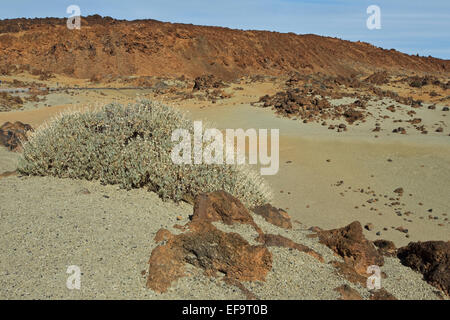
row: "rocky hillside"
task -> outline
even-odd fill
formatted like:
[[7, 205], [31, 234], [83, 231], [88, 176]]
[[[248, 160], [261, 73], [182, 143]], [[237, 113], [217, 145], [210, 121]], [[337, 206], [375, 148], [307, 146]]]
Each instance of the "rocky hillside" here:
[[320, 72], [327, 74], [346, 76], [356, 73], [371, 73], [376, 70], [384, 70], [396, 72], [441, 73], [448, 75], [450, 68], [450, 61], [429, 57], [427, 58], [407, 55], [394, 50], [384, 50], [366, 43], [344, 41], [339, 39], [314, 35], [301, 35], [262, 31], [246, 31], [223, 28], [166, 23], [153, 20], [138, 20], [132, 21], [116, 20], [108, 17], [90, 16], [82, 19], [82, 30], [69, 30], [66, 26], [66, 20], [57, 18], [37, 19], [17, 19], [0, 21], [0, 74], [9, 74], [24, 70], [32, 72], [51, 72], [81, 78], [102, 77], [106, 75], [126, 75], [185, 76], [190, 78], [205, 74], [213, 74], [224, 79], [231, 79], [245, 75], [258, 74], [276, 75], [292, 71], [296, 71], [306, 74]]

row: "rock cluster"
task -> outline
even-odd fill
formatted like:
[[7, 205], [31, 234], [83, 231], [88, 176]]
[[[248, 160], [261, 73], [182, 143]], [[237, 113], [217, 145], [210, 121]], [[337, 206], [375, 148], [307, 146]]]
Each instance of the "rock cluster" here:
[[3, 111], [10, 111], [12, 110], [21, 108], [24, 101], [18, 96], [14, 96], [6, 92], [0, 92], [0, 112]]
[[[194, 212], [188, 224], [176, 227], [184, 232], [175, 235], [165, 229], [159, 229], [154, 240], [160, 244], [153, 251], [149, 260], [149, 268], [147, 280], [147, 287], [158, 292], [166, 292], [174, 281], [185, 276], [185, 265], [190, 264], [202, 270], [205, 275], [213, 277], [223, 275], [223, 281], [240, 289], [248, 299], [258, 299], [255, 295], [243, 285], [241, 281], [265, 281], [266, 276], [272, 269], [273, 257], [268, 248], [276, 246], [304, 252], [324, 264], [324, 258], [320, 254], [308, 247], [281, 235], [264, 233], [254, 220], [250, 212], [240, 201], [224, 191], [218, 191], [199, 195], [195, 198]], [[382, 254], [371, 242], [364, 238], [360, 222], [355, 222], [345, 227], [328, 231], [315, 227], [319, 241], [331, 248], [344, 261], [331, 261], [337, 273], [351, 281], [365, 286], [368, 275], [366, 271], [368, 266], [373, 265], [383, 266], [384, 262]], [[288, 214], [268, 204], [252, 209], [255, 213], [261, 215], [269, 222], [284, 228], [293, 228]], [[239, 234], [234, 232], [228, 233], [216, 228], [215, 221], [228, 225], [245, 224], [252, 226], [259, 235], [255, 238], [258, 244], [252, 245]], [[345, 285], [335, 289], [341, 293], [342, 299], [361, 299], [359, 293], [350, 287]], [[372, 292], [371, 299], [394, 299], [388, 292]]]
[[279, 92], [272, 96], [266, 95], [260, 98], [259, 101], [265, 107], [271, 106], [277, 113], [287, 117], [295, 117], [303, 119], [306, 122], [321, 122], [328, 119], [334, 120], [342, 118], [351, 124], [359, 120], [363, 120], [365, 116], [362, 110], [365, 110], [365, 104], [360, 100], [350, 104], [337, 106], [332, 106], [327, 99], [316, 94], [315, 90], [310, 90], [295, 88]]
[[205, 75], [198, 77], [195, 78], [194, 83], [193, 89], [194, 91], [199, 90], [204, 90], [214, 88], [221, 88], [225, 86], [223, 82], [217, 79], [214, 75], [210, 74], [211, 75]]
[[[149, 260], [149, 269], [147, 281], [147, 286], [158, 292], [165, 292], [175, 280], [185, 275], [183, 266], [187, 263], [202, 269], [206, 275], [215, 277], [219, 274], [224, 274], [223, 280], [238, 287], [249, 297], [256, 297], [242, 286], [241, 281], [264, 281], [267, 274], [272, 268], [272, 255], [267, 247], [274, 246], [292, 248], [311, 255], [323, 262], [323, 258], [313, 250], [284, 237], [277, 235], [265, 234], [254, 221], [249, 211], [240, 201], [224, 191], [217, 191], [211, 193], [198, 195], [195, 199], [194, 210], [191, 220], [186, 226], [182, 228], [185, 232], [175, 235], [164, 229], [159, 230], [155, 237], [155, 241], [164, 242], [154, 249]], [[252, 245], [240, 235], [236, 233], [227, 233], [218, 229], [212, 222], [220, 222], [228, 225], [237, 224], [247, 224], [253, 227], [258, 233], [257, 241], [261, 244]], [[287, 213], [284, 218], [288, 219]]]

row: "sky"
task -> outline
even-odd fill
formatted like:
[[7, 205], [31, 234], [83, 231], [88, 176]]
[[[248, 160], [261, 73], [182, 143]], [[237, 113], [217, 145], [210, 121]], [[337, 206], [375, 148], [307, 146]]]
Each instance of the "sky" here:
[[[450, 60], [450, 0], [287, 0], [124, 0], [17, 0], [11, 1], [1, 0], [0, 11], [0, 19], [24, 17], [30, 18], [39, 17], [68, 17], [66, 10], [69, 5], [78, 5], [83, 16], [95, 14], [121, 19], [153, 19], [169, 22], [190, 23], [198, 25], [210, 25], [241, 29], [265, 30], [303, 34], [311, 33], [354, 41], [364, 41], [383, 48], [396, 50], [410, 54], [428, 55]], [[366, 23], [369, 16], [366, 9], [371, 5], [376, 5], [380, 8], [381, 18], [381, 29], [368, 29]]]

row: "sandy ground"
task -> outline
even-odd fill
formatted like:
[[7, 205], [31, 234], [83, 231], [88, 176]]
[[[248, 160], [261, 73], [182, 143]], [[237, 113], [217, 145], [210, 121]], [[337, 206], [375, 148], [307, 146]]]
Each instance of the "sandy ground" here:
[[[368, 239], [392, 239], [399, 247], [411, 241], [449, 240], [450, 228], [447, 216], [450, 212], [449, 190], [450, 170], [449, 117], [439, 107], [435, 110], [419, 109], [417, 115], [430, 127], [444, 126], [444, 133], [437, 134], [432, 129], [427, 136], [404, 124], [382, 121], [382, 132], [371, 132], [378, 117], [384, 114], [384, 105], [373, 105], [381, 110], [375, 118], [341, 133], [328, 130], [325, 126], [277, 117], [272, 110], [250, 106], [264, 93], [273, 93], [275, 88], [264, 84], [259, 84], [241, 95], [212, 105], [202, 101], [184, 101], [173, 105], [187, 111], [194, 120], [204, 119], [218, 128], [280, 128], [280, 170], [275, 176], [265, 176], [275, 192], [274, 205], [286, 209], [294, 220], [301, 222], [288, 236], [317, 249], [329, 261], [335, 258], [323, 247], [306, 237], [308, 227], [337, 228], [358, 219], [362, 224], [373, 223], [373, 231], [364, 230]], [[9, 177], [0, 179], [1, 247], [0, 298], [166, 298], [170, 299], [243, 298], [241, 291], [218, 280], [207, 278], [192, 269], [192, 276], [180, 280], [163, 296], [145, 289], [145, 276], [141, 276], [154, 244], [152, 240], [158, 228], [166, 227], [172, 230], [178, 214], [186, 220], [193, 207], [162, 202], [155, 195], [144, 190], [123, 191], [114, 186], [103, 186], [94, 182], [38, 177]], [[261, 298], [278, 299], [334, 299], [339, 295], [332, 289], [347, 281], [335, 275], [329, 265], [316, 263], [307, 255], [282, 249], [271, 249], [276, 261], [266, 283], [245, 284]], [[115, 100], [126, 101], [137, 96], [137, 92], [109, 92], [107, 98], [96, 91], [73, 97], [72, 103], [22, 111], [0, 113], [0, 123], [18, 120], [36, 127], [64, 110], [77, 108], [96, 97], [100, 101]], [[384, 270], [389, 276], [385, 281], [386, 288], [399, 298], [430, 299], [436, 297], [433, 288], [420, 280], [421, 276], [387, 258]], [[79, 265], [83, 271], [82, 290], [68, 290], [65, 285], [68, 265]], [[0, 172], [14, 170], [18, 155], [1, 148], [0, 153]], [[399, 126], [407, 127], [408, 135], [393, 134], [392, 129]], [[404, 188], [404, 195], [398, 199], [393, 190], [399, 187]], [[407, 235], [394, 229], [401, 226], [408, 229]], [[263, 229], [276, 228], [258, 220]], [[356, 288], [364, 297], [369, 295], [364, 288]], [[401, 107], [395, 116], [402, 118], [404, 111]], [[284, 230], [271, 230], [283, 234]], [[82, 194], [87, 188], [90, 194]]]
[[[231, 128], [280, 129], [280, 170], [276, 175], [265, 177], [274, 189], [274, 204], [287, 210], [292, 217], [308, 225], [329, 228], [343, 226], [355, 220], [363, 224], [372, 223], [375, 229], [366, 232], [366, 236], [372, 240], [382, 238], [394, 241], [397, 246], [405, 245], [411, 241], [449, 240], [450, 228], [448, 217], [450, 213], [449, 186], [450, 174], [449, 112], [441, 112], [442, 106], [438, 105], [434, 111], [425, 107], [415, 110], [427, 127], [438, 125], [445, 127], [444, 134], [431, 131], [425, 136], [406, 123], [394, 123], [393, 120], [404, 119], [408, 109], [404, 106], [396, 104], [397, 112], [393, 114], [383, 109], [392, 101], [386, 100], [371, 103], [371, 110], [375, 115], [357, 126], [350, 126], [347, 132], [338, 133], [316, 123], [305, 124], [298, 120], [293, 120], [277, 116], [268, 108], [260, 108], [249, 105], [264, 93], [276, 90], [269, 84], [262, 83], [250, 87], [242, 94], [213, 105], [203, 101], [189, 100], [178, 103], [166, 101], [172, 105], [188, 112], [189, 117], [195, 120], [202, 120], [219, 129]], [[82, 108], [84, 104], [70, 104], [23, 111], [0, 113], [0, 123], [17, 120], [37, 126], [65, 110]], [[107, 92], [111, 100], [126, 102], [142, 93], [125, 90], [126, 92]], [[384, 114], [389, 114], [391, 118], [382, 122], [380, 133], [371, 131]], [[392, 133], [392, 129], [402, 125], [407, 131], [406, 135]], [[398, 197], [393, 191], [400, 186], [404, 189], [404, 196]], [[408, 229], [408, 234], [397, 231], [398, 226]], [[87, 96], [99, 93], [89, 92]]]
[[[399, 247], [412, 241], [441, 240], [449, 240], [450, 230], [449, 222], [444, 220], [450, 212], [450, 201], [448, 195], [450, 191], [450, 137], [436, 134], [424, 135], [414, 132], [407, 135], [392, 134], [390, 129], [378, 134], [378, 139], [368, 129], [374, 126], [368, 122], [358, 127], [351, 127], [348, 132], [338, 133], [328, 130], [319, 124], [306, 124], [283, 118], [275, 118], [271, 110], [256, 108], [249, 105], [221, 106], [201, 109], [194, 106], [189, 108], [192, 119], [206, 119], [221, 128], [278, 128], [280, 132], [280, 170], [276, 175], [265, 177], [273, 188], [275, 196], [274, 204], [287, 210], [293, 218], [307, 225], [328, 228], [343, 226], [355, 220], [365, 223], [373, 223], [375, 227], [373, 231], [367, 231], [366, 236], [371, 240], [384, 238], [394, 241]], [[400, 205], [392, 205], [398, 196], [392, 192], [399, 187], [404, 188], [404, 194], [398, 201]], [[402, 226], [409, 230], [408, 235], [393, 229]], [[379, 199], [375, 202], [367, 203], [369, 199]], [[336, 186], [338, 181], [344, 181], [340, 186]], [[376, 195], [366, 193], [373, 190]], [[411, 215], [405, 215], [410, 210]], [[381, 232], [380, 237], [375, 234]]]
[[[174, 233], [178, 232], [172, 225], [186, 223], [192, 211], [191, 205], [163, 202], [154, 194], [141, 189], [129, 191], [120, 190], [115, 186], [103, 186], [96, 182], [80, 181], [47, 177], [7, 177], [0, 180], [0, 201], [2, 205], [0, 213], [0, 244], [2, 248], [0, 255], [0, 299], [245, 299], [244, 295], [237, 288], [225, 284], [220, 278], [208, 278], [197, 269], [187, 266], [187, 276], [176, 281], [166, 294], [158, 294], [145, 288], [145, 272], [151, 251], [156, 245], [152, 239], [160, 228], [167, 228]], [[261, 217], [253, 216], [265, 232], [282, 234], [311, 247], [323, 255], [326, 260], [323, 264], [306, 254], [286, 249], [272, 248], [274, 265], [265, 282], [243, 283], [261, 299], [337, 299], [340, 295], [333, 289], [347, 283], [366, 298], [370, 295], [366, 288], [350, 283], [336, 274], [329, 262], [337, 259], [330, 250], [312, 238], [306, 238], [309, 233], [303, 225], [296, 224], [293, 230], [283, 230], [267, 223]], [[421, 275], [399, 264], [397, 260], [388, 260], [382, 270], [388, 275], [381, 283], [400, 299], [437, 299], [436, 290], [421, 279]], [[81, 271], [81, 290], [69, 290], [66, 286], [68, 266], [77, 265]], [[237, 225], [233, 227], [217, 224], [222, 230], [238, 232], [251, 242], [255, 236], [254, 230]], [[178, 221], [176, 216], [181, 216], [182, 220]]]

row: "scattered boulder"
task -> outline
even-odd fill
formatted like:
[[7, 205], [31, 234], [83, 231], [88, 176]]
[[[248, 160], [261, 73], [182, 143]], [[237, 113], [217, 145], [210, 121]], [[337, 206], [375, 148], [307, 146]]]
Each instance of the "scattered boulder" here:
[[396, 230], [401, 232], [404, 233], [408, 233], [408, 229], [405, 228], [401, 226], [400, 226], [396, 228]]
[[346, 263], [350, 264], [360, 274], [366, 274], [367, 266], [374, 265], [382, 266], [384, 263], [384, 259], [373, 244], [364, 237], [362, 226], [358, 221], [355, 221], [345, 227], [338, 229], [327, 230], [318, 232], [320, 242], [324, 244], [334, 251], [338, 255], [342, 257]]
[[399, 127], [395, 129], [394, 128], [392, 132], [394, 133], [405, 134], [406, 134], [406, 129], [402, 127]]
[[424, 275], [424, 280], [444, 292], [445, 294], [450, 295], [450, 241], [429, 241], [425, 242], [411, 242], [406, 246], [398, 249], [398, 257], [403, 264]]
[[291, 229], [292, 225], [291, 220], [287, 212], [281, 209], [278, 209], [269, 204], [264, 204], [266, 205], [256, 207], [251, 210], [255, 213], [262, 216], [268, 222], [279, 227], [287, 229]]
[[27, 141], [28, 139], [27, 132], [34, 130], [29, 124], [24, 124], [19, 121], [14, 122], [16, 123], [6, 122], [0, 127], [0, 145], [6, 146], [9, 150], [17, 152], [22, 150], [22, 142]]

